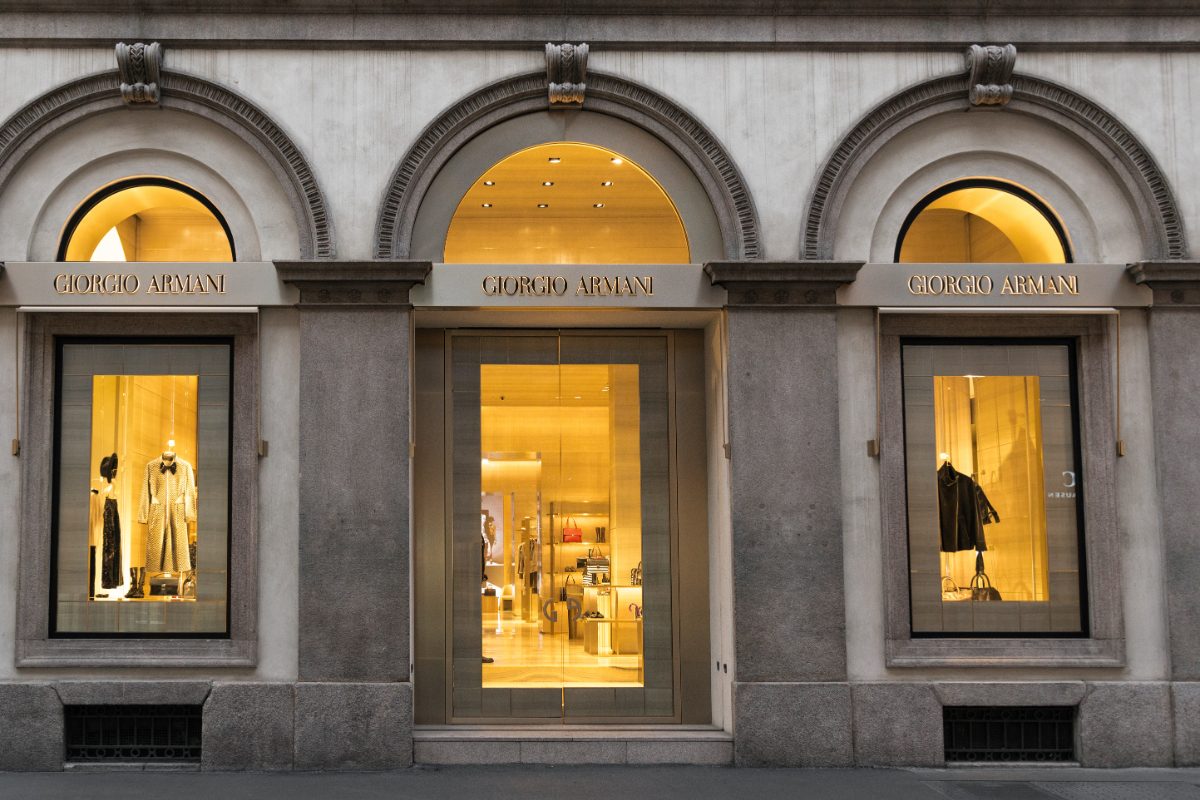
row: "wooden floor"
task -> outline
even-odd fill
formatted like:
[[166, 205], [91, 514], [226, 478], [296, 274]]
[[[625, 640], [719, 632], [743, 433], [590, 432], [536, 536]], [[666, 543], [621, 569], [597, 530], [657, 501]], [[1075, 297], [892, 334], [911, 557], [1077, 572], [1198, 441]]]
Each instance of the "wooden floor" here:
[[483, 654], [494, 659], [494, 663], [483, 665], [483, 686], [487, 688], [532, 688], [642, 686], [642, 664], [640, 654], [608, 655], [595, 655], [585, 652], [583, 638], [569, 638], [566, 632], [554, 634], [542, 634], [537, 623], [502, 618], [482, 627]]

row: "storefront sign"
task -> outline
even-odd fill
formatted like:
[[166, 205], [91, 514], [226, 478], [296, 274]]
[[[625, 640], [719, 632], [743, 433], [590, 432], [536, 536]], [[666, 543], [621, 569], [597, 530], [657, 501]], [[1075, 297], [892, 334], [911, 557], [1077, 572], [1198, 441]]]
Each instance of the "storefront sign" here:
[[253, 307], [292, 305], [299, 299], [296, 290], [281, 283], [272, 262], [198, 263], [99, 262], [95, 263], [33, 262], [9, 262], [4, 265], [4, 278], [0, 283], [0, 306], [50, 307], [141, 306], [152, 307], [161, 306], [182, 307], [205, 306]]
[[713, 286], [701, 265], [624, 265], [616, 267], [589, 265], [516, 266], [499, 265], [435, 264], [424, 286], [413, 287], [412, 302], [416, 307], [489, 307], [688, 308], [720, 308], [725, 302], [725, 290]]
[[1152, 300], [1150, 290], [1134, 283], [1122, 265], [1096, 264], [1074, 264], [1032, 270], [1027, 265], [997, 264], [947, 265], [943, 264], [866, 264], [860, 271], [855, 281], [838, 291], [838, 305], [886, 307], [902, 306], [989, 307], [1033, 308], [1040, 307], [1117, 307], [1148, 306]]
[[[564, 275], [489, 275], [484, 277], [482, 285], [484, 296], [549, 296], [562, 297], [566, 295], [572, 284]], [[574, 294], [599, 297], [652, 296], [654, 278], [650, 275], [640, 276], [618, 275], [583, 275], [576, 281]]]

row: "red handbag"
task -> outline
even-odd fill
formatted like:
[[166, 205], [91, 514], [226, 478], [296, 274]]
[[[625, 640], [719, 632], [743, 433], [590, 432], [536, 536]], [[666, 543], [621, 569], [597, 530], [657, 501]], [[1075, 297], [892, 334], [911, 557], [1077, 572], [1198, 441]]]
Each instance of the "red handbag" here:
[[575, 522], [572, 518], [569, 518], [563, 528], [563, 543], [578, 543], [582, 542], [582, 530]]

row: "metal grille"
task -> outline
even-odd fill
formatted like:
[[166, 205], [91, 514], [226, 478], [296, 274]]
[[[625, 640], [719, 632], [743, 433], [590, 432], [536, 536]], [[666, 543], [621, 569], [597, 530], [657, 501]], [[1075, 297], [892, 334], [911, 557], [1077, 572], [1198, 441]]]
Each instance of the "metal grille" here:
[[132, 705], [124, 706], [102, 705], [64, 706], [66, 762], [122, 761], [127, 762], [199, 762], [201, 755], [201, 731], [202, 713], [200, 705]]
[[943, 707], [945, 757], [948, 762], [991, 762], [1008, 761], [1061, 762], [1074, 760], [1074, 731], [1075, 707]]

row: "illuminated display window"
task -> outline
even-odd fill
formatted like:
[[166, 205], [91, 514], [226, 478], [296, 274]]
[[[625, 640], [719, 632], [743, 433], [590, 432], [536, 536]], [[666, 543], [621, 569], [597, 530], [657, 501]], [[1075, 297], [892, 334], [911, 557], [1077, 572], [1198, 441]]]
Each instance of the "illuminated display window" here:
[[1014, 341], [998, 343], [907, 341], [902, 344], [905, 448], [912, 630], [914, 634], [971, 635], [975, 634], [1076, 635], [1087, 633], [1082, 549], [1082, 503], [1074, 345], [1069, 341]]
[[1034, 195], [1021, 187], [990, 179], [976, 179], [951, 183], [930, 194], [916, 206], [905, 221], [898, 239], [895, 260], [900, 263], [1067, 263], [1072, 260], [1063, 227], [1051, 210]]
[[58, 635], [224, 635], [228, 629], [228, 576], [230, 444], [231, 346], [227, 341], [184, 341], [150, 344], [135, 342], [96, 343], [65, 341], [59, 344], [54, 570], [52, 629]]
[[59, 261], [119, 262], [128, 261], [157, 262], [228, 262], [234, 260], [234, 245], [228, 226], [214, 205], [196, 191], [182, 184], [160, 178], [137, 178], [116, 183], [94, 194], [74, 214], [66, 227], [59, 253]]

